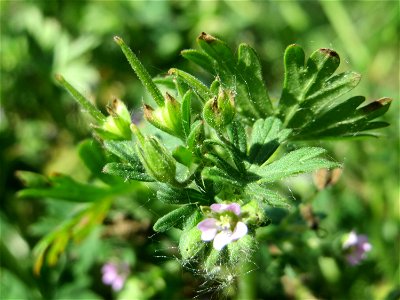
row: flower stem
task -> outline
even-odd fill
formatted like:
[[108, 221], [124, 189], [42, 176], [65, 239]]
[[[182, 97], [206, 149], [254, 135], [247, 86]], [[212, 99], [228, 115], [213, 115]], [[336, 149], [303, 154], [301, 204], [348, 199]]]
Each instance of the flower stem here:
[[121, 48], [124, 54], [131, 66], [134, 71], [140, 80], [147, 90], [151, 95], [159, 107], [160, 106], [164, 106], [164, 98], [161, 92], [153, 81], [150, 75], [144, 67], [140, 61], [134, 53], [125, 43], [120, 37], [116, 36], [115, 35], [114, 40]]

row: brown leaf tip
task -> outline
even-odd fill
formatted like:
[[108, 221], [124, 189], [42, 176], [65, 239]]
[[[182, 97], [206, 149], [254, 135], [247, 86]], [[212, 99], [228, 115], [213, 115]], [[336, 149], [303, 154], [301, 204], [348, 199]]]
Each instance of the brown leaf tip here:
[[204, 32], [202, 32], [198, 38], [199, 39], [203, 40], [208, 43], [210, 43], [216, 41], [216, 38]]
[[329, 56], [336, 57], [334, 58], [340, 59], [338, 53], [333, 50], [326, 48], [321, 48], [320, 51]]

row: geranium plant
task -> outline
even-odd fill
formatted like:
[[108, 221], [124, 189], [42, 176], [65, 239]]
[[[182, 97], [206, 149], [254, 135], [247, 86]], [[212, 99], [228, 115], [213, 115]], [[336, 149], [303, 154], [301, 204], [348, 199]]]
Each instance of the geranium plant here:
[[[256, 261], [255, 254], [259, 250], [258, 230], [278, 224], [273, 208], [283, 208], [289, 214], [299, 216], [307, 225], [313, 213], [311, 208], [290, 210], [291, 200], [278, 188], [285, 178], [318, 170], [341, 168], [341, 163], [330, 159], [323, 147], [305, 146], [305, 141], [375, 135], [369, 131], [389, 125], [375, 120], [388, 110], [391, 100], [384, 98], [363, 105], [365, 98], [361, 96], [343, 97], [359, 83], [360, 75], [354, 72], [335, 73], [340, 63], [339, 55], [331, 49], [318, 49], [307, 58], [300, 45], [289, 45], [284, 54], [285, 73], [282, 93], [279, 99], [272, 98], [266, 89], [258, 56], [248, 44], [241, 44], [234, 53], [223, 41], [203, 32], [197, 39], [198, 49], [183, 50], [181, 55], [210, 73], [210, 83], [206, 84], [194, 75], [173, 67], [165, 77], [152, 78], [136, 56], [120, 37], [113, 38], [154, 101], [146, 98], [143, 107], [144, 122], [132, 123], [130, 111], [121, 100], [115, 98], [107, 108], [107, 117], [60, 75], [55, 78], [79, 103], [91, 116], [94, 139], [80, 144], [79, 154], [98, 182], [80, 183], [70, 177], [63, 175], [48, 177], [26, 172], [18, 173], [28, 186], [18, 194], [22, 197], [51, 197], [87, 204], [38, 243], [35, 250], [37, 255], [35, 270], [39, 274], [44, 260], [53, 265], [70, 240], [80, 240], [105, 219], [115, 196], [131, 190], [130, 180], [146, 182], [155, 190], [159, 202], [176, 207], [155, 222], [153, 228], [157, 232], [165, 232], [173, 228], [181, 229], [178, 245], [181, 264], [194, 266], [206, 279], [221, 283], [224, 294], [231, 295], [248, 264]], [[113, 284], [114, 290], [120, 290], [120, 284], [107, 279], [107, 284]], [[306, 230], [316, 229], [315, 221]], [[287, 222], [298, 222], [297, 218], [288, 218]]]

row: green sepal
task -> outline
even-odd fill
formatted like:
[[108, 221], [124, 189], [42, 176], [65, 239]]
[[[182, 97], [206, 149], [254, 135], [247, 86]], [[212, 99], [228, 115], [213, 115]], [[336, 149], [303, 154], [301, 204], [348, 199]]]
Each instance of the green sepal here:
[[181, 104], [173, 97], [170, 94], [166, 93], [164, 106], [161, 106], [154, 109], [150, 106], [146, 104], [143, 107], [144, 115], [145, 119], [149, 122], [154, 126], [165, 132], [184, 140], [186, 136], [183, 126], [182, 113], [181, 108], [182, 110]]
[[111, 103], [112, 104], [107, 105], [107, 110], [109, 114], [104, 122], [101, 127], [104, 131], [109, 132], [117, 136], [121, 140], [130, 140], [132, 135], [130, 130], [131, 118], [130, 114], [125, 104], [120, 100], [115, 98]]
[[208, 124], [219, 132], [222, 132], [223, 128], [224, 128], [232, 122], [235, 115], [234, 93], [232, 91], [220, 88], [217, 96], [211, 99], [206, 102], [203, 108], [203, 118]]
[[156, 137], [150, 136], [143, 136], [139, 129], [132, 123], [131, 129], [134, 133], [136, 137], [138, 143], [136, 146], [136, 152], [146, 171], [149, 175], [158, 181], [168, 183], [174, 185], [179, 185], [175, 177], [176, 175], [176, 161], [165, 147]]
[[228, 256], [228, 260], [227, 264], [233, 267], [247, 262], [251, 260], [253, 254], [257, 248], [257, 243], [255, 239], [252, 235], [248, 233], [241, 238], [227, 245], [227, 249], [229, 254]]
[[163, 232], [169, 230], [169, 229], [174, 227], [175, 228], [182, 229], [182, 227], [185, 223], [188, 217], [197, 209], [195, 205], [184, 205], [170, 212], [157, 220], [153, 227], [154, 231], [159, 232]]
[[196, 226], [192, 228], [184, 230], [181, 235], [179, 242], [179, 251], [181, 255], [183, 262], [195, 261], [197, 257], [201, 256], [205, 248], [206, 244], [205, 242], [201, 240], [201, 232]]
[[202, 151], [201, 153], [202, 146], [205, 136], [204, 128], [204, 124], [203, 121], [197, 120], [199, 121], [194, 122], [192, 126], [192, 129], [187, 139], [187, 143], [188, 149], [192, 152], [195, 157], [201, 158], [202, 156]]

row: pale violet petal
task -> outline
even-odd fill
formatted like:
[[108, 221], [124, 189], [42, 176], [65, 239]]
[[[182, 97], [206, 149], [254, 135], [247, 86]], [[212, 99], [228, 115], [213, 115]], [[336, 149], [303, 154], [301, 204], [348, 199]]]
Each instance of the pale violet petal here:
[[367, 252], [371, 250], [372, 249], [372, 245], [371, 244], [366, 242], [367, 243], [363, 243], [362, 246], [362, 250], [365, 252]]
[[201, 239], [203, 241], [210, 241], [214, 239], [217, 233], [217, 229], [213, 228], [215, 229], [210, 229], [203, 231], [202, 230]]
[[232, 203], [228, 205], [225, 210], [229, 210], [236, 214], [238, 216], [240, 215], [241, 211], [240, 205], [236, 203]]
[[213, 211], [219, 213], [225, 211], [227, 206], [226, 204], [215, 204], [217, 203], [213, 204], [210, 207]]
[[217, 220], [213, 218], [208, 218], [200, 222], [197, 226], [198, 229], [202, 231], [208, 230], [211, 229], [217, 228], [217, 224], [216, 226]]
[[214, 239], [213, 246], [215, 249], [219, 251], [232, 241], [231, 236], [232, 236], [231, 232], [222, 231], [217, 234]]
[[103, 274], [102, 279], [103, 283], [108, 285], [112, 284], [112, 283], [118, 276], [119, 275], [115, 272], [108, 272]]
[[123, 285], [124, 285], [125, 279], [124, 277], [118, 276], [114, 281], [112, 284], [112, 287], [114, 291], [118, 291], [122, 289]]
[[352, 246], [357, 244], [358, 237], [356, 233], [353, 231], [351, 231], [348, 235], [344, 243], [343, 244], [343, 248], [348, 248]]
[[233, 233], [231, 237], [232, 240], [236, 240], [246, 235], [248, 231], [247, 225], [245, 223], [238, 221], [240, 222], [237, 222], [236, 226]]
[[217, 233], [217, 226], [216, 224], [217, 220], [212, 218], [208, 218], [204, 220], [197, 225], [197, 228], [202, 231], [201, 239], [204, 241], [210, 241], [214, 238]]

